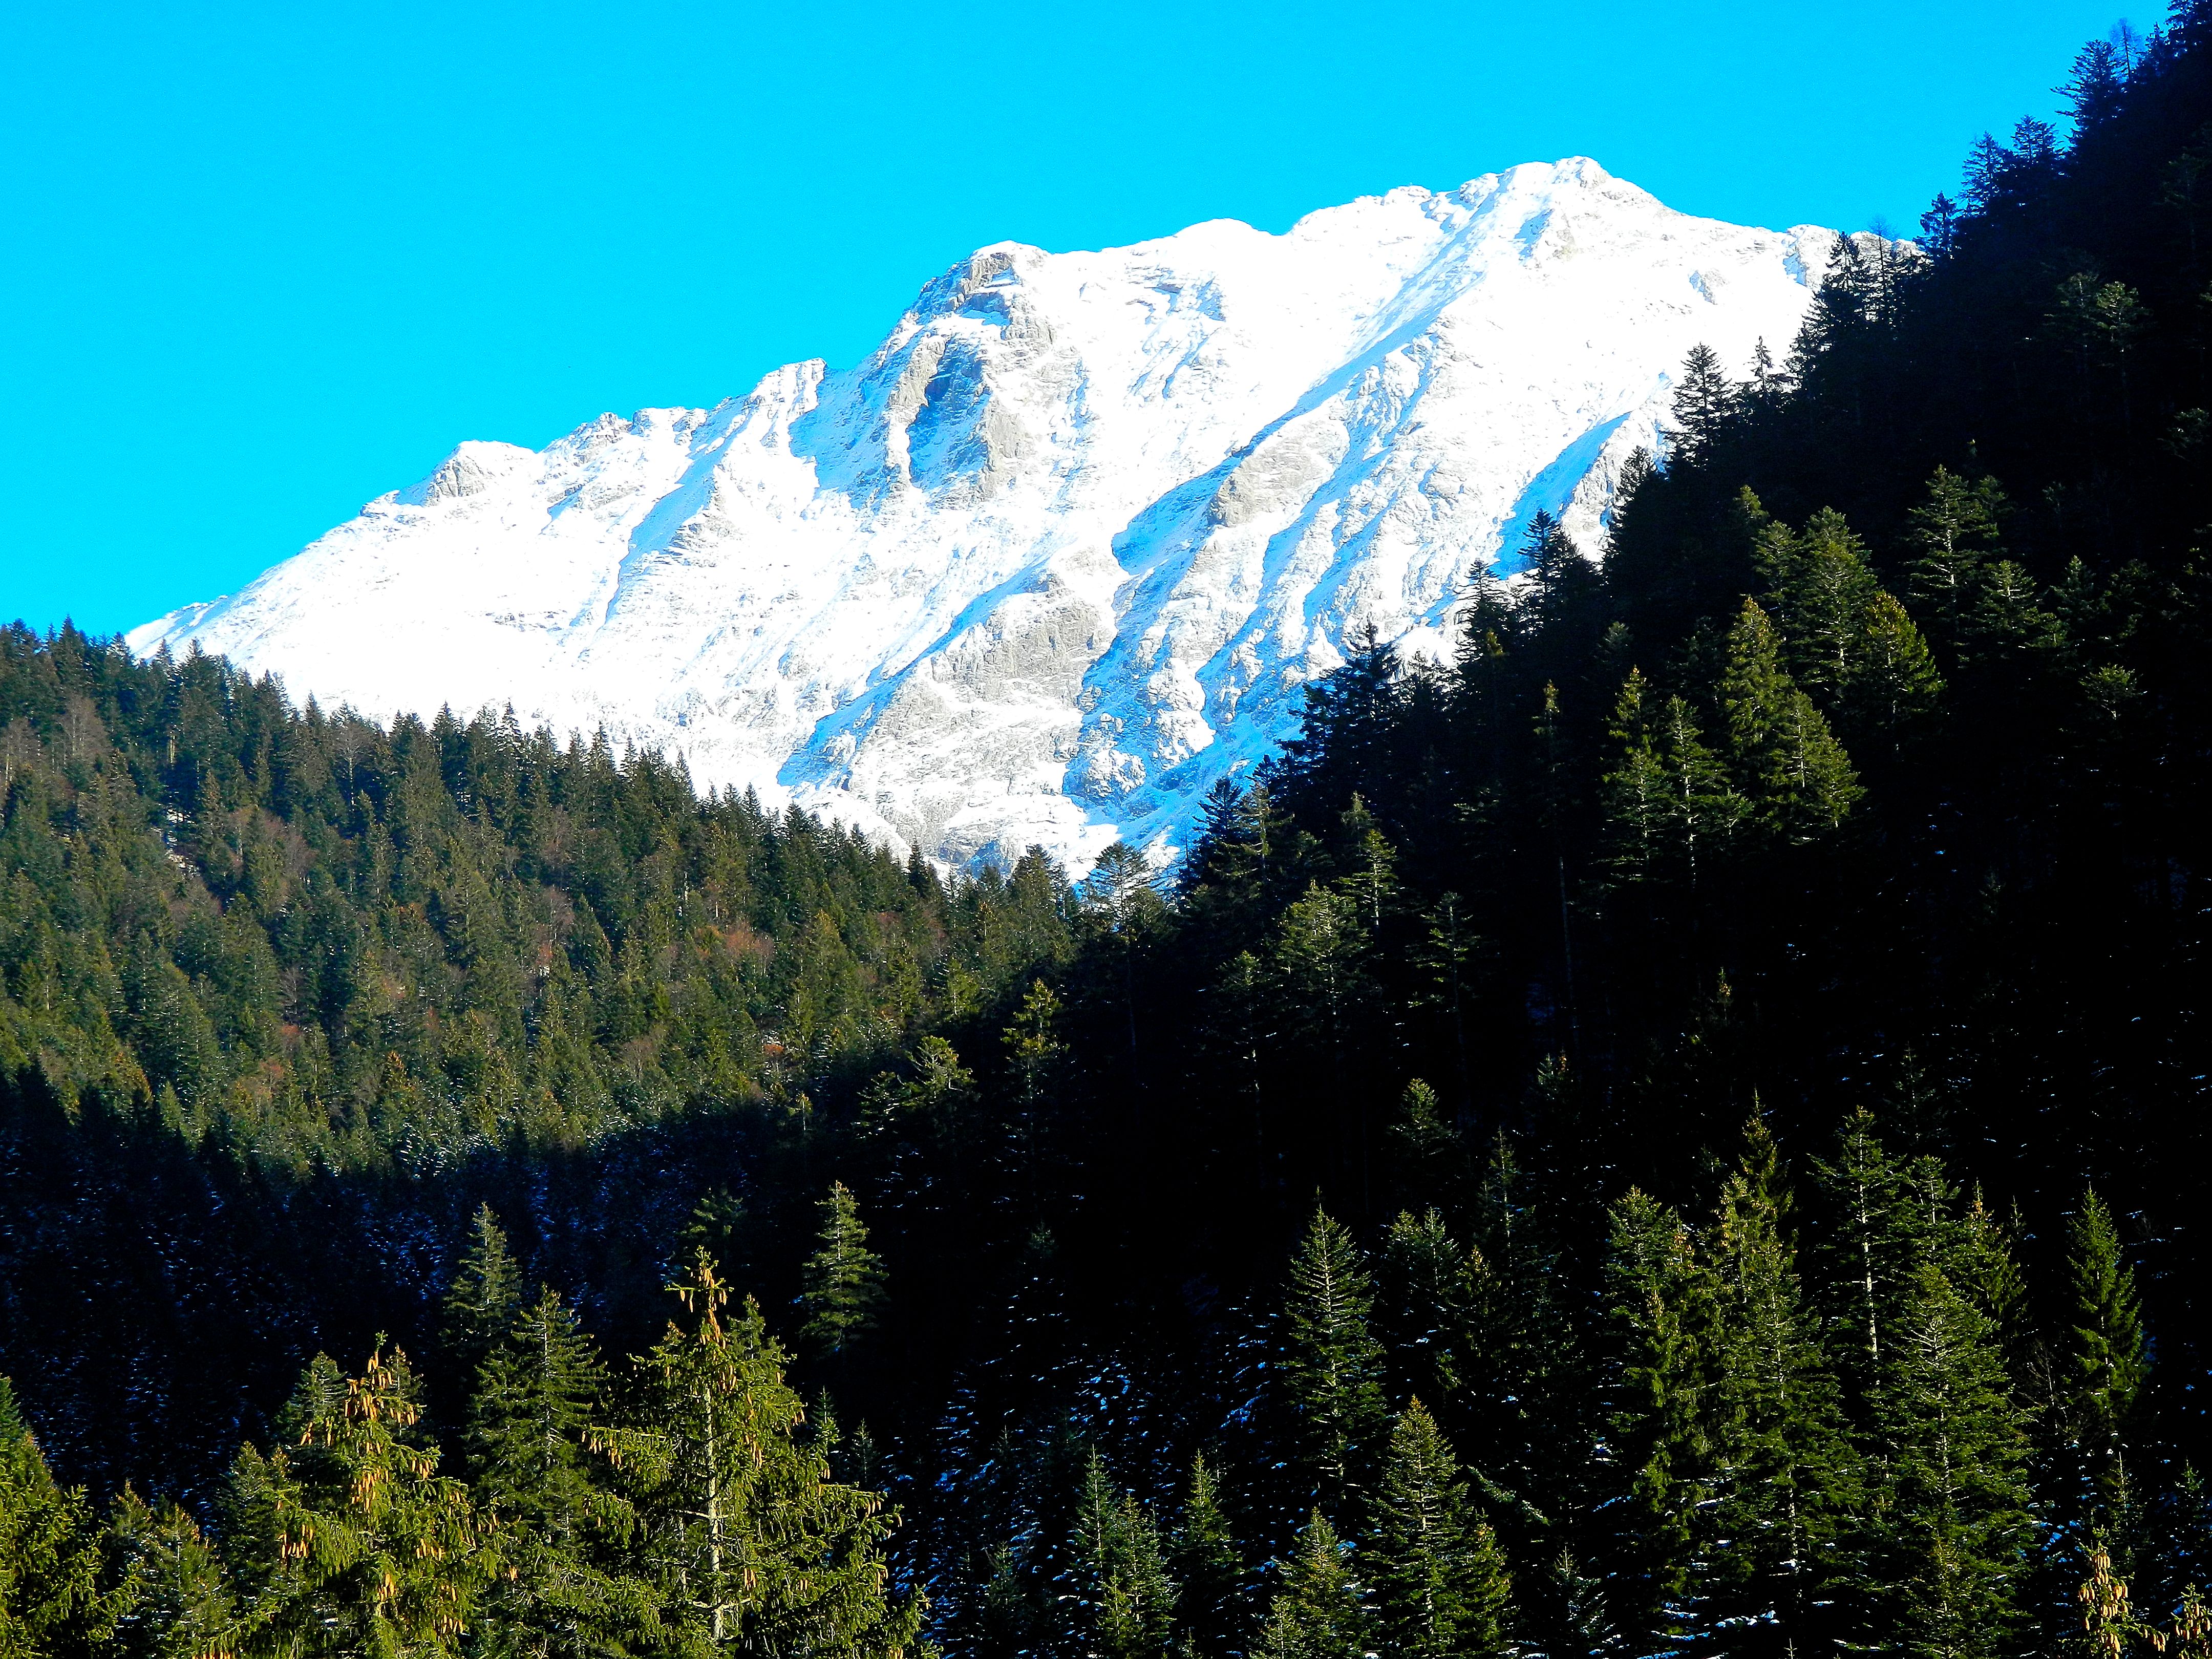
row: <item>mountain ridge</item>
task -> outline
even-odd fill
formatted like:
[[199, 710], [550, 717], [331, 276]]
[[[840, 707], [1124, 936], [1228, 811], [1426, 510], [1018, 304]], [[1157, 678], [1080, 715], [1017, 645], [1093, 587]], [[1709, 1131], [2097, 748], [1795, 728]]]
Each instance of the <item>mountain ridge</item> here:
[[1006, 860], [1033, 842], [1079, 866], [1117, 838], [1173, 848], [1206, 787], [1267, 753], [1296, 721], [1299, 692], [1370, 625], [1416, 653], [1444, 651], [1462, 578], [1508, 549], [1539, 507], [1594, 544], [1628, 453], [1663, 444], [1660, 419], [1674, 366], [1701, 340], [1739, 367], [1758, 341], [1784, 346], [1826, 265], [1832, 233], [1747, 229], [1677, 213], [1583, 157], [1490, 173], [1445, 193], [1411, 186], [1307, 215], [1280, 236], [1221, 219], [1123, 248], [1064, 253], [998, 242], [934, 277], [866, 361], [835, 374], [819, 358], [783, 366], [711, 410], [651, 409], [589, 421], [540, 451], [474, 440], [229, 598], [183, 607], [131, 633], [133, 650], [206, 648], [308, 695], [378, 714], [512, 705], [524, 720], [682, 751], [696, 780], [823, 811], [951, 866]]

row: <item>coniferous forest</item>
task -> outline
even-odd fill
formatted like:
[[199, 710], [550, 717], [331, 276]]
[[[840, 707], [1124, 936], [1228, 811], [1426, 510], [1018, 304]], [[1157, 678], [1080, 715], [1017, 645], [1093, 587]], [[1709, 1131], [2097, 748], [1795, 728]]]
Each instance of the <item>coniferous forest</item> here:
[[380, 726], [202, 659], [143, 660], [78, 632], [0, 634], [0, 1656], [1036, 1655], [1051, 1656], [2212, 1654], [2212, 1100], [2206, 1087], [2212, 804], [2212, 6], [2183, 0], [2162, 31], [2086, 48], [2066, 81], [2071, 124], [1984, 140], [1911, 244], [1845, 242], [1804, 332], [1737, 379], [1702, 350], [1684, 367], [1666, 453], [1633, 465], [1601, 550], [1536, 519], [1512, 583], [1471, 571], [1455, 660], [1410, 663], [1375, 641], [1310, 693], [1302, 735], [1207, 805], [1204, 834], [1170, 871], [1121, 847], [1076, 883], [1042, 855], [951, 879], [804, 816], [695, 790], [679, 765], [487, 716]]

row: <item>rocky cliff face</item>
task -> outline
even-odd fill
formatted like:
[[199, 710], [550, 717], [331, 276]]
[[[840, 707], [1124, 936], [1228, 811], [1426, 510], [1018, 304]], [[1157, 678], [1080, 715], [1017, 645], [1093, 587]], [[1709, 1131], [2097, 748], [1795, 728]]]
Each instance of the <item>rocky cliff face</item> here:
[[1116, 837], [1172, 844], [1214, 779], [1249, 767], [1292, 726], [1300, 689], [1370, 624], [1416, 652], [1446, 650], [1456, 590], [1544, 507], [1595, 551], [1620, 466], [1637, 445], [1656, 448], [1671, 374], [1700, 340], [1740, 371], [1760, 339], [1784, 349], [1831, 256], [1831, 233], [1747, 229], [1677, 214], [1584, 159], [1491, 174], [1445, 194], [1410, 188], [1313, 214], [1279, 237], [1222, 221], [1129, 248], [1054, 255], [1012, 243], [983, 250], [930, 284], [871, 358], [846, 374], [797, 363], [717, 408], [605, 416], [540, 451], [465, 442], [425, 481], [382, 498], [232, 598], [186, 607], [133, 632], [133, 649], [201, 647], [370, 714], [513, 706], [521, 718], [683, 751], [696, 779], [824, 811], [952, 864], [1012, 856], [1034, 842], [1079, 866]]

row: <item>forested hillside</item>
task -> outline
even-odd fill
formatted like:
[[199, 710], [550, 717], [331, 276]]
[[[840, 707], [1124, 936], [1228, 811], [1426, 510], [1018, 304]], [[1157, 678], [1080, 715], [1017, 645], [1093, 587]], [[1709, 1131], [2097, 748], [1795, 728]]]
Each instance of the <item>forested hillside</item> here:
[[848, 1652], [1144, 1656], [2212, 1653], [2207, 1136], [2208, 362], [2212, 339], [2212, 12], [2185, 3], [2163, 33], [2087, 48], [2069, 81], [2074, 128], [1985, 141], [1914, 247], [1844, 254], [1803, 337], [1740, 380], [1703, 352], [1685, 367], [1671, 446], [1632, 477], [1601, 561], [1539, 519], [1515, 583], [1472, 575], [1455, 660], [1406, 664], [1379, 643], [1311, 691], [1303, 736], [1244, 787], [1217, 792], [1204, 837], [1170, 873], [1121, 848], [1073, 887], [1042, 859], [950, 883], [806, 819], [695, 794], [678, 769], [485, 720], [377, 728], [200, 660], [141, 662], [78, 635], [0, 639], [0, 1644], [23, 1652]]

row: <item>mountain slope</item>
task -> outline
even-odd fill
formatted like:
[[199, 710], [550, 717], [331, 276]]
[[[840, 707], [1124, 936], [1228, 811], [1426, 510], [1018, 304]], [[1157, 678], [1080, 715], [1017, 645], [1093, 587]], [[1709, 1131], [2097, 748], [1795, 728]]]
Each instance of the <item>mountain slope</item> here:
[[1443, 648], [1455, 587], [1543, 507], [1592, 544], [1627, 454], [1656, 442], [1672, 369], [1701, 340], [1740, 369], [1762, 337], [1778, 351], [1794, 332], [1834, 244], [1825, 230], [1751, 230], [1677, 214], [1584, 159], [1491, 174], [1447, 194], [1408, 188], [1310, 215], [1279, 237], [1223, 221], [1124, 249], [1054, 255], [1013, 243], [986, 248], [928, 285], [876, 353], [848, 374], [792, 364], [716, 409], [605, 416], [540, 451], [465, 442], [424, 482], [382, 498], [232, 598], [185, 608], [131, 633], [134, 650], [202, 648], [369, 714], [513, 705], [521, 718], [682, 750], [696, 778], [818, 809], [952, 863], [1009, 856], [1034, 842], [1081, 864], [1115, 838], [1172, 841], [1212, 779], [1263, 755], [1291, 726], [1303, 683], [1339, 664], [1343, 641], [1370, 624], [1417, 651]]

